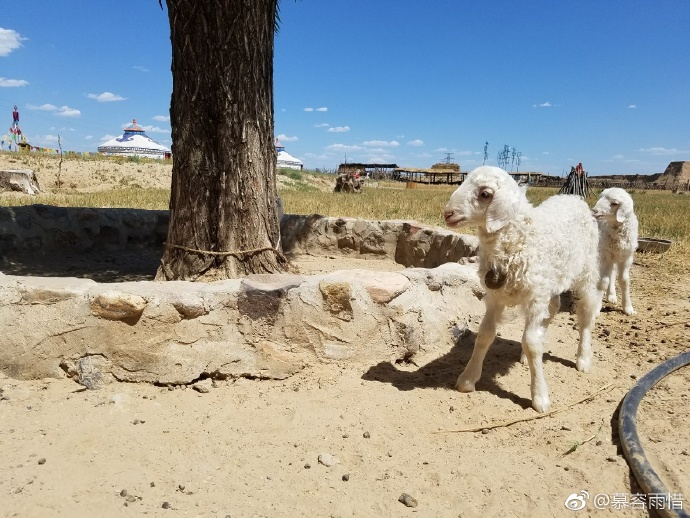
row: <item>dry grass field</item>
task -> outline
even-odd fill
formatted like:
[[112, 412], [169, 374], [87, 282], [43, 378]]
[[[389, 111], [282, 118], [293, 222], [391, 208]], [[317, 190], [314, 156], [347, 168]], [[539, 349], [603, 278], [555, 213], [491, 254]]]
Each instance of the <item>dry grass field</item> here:
[[[15, 193], [0, 193], [0, 205], [19, 205], [37, 203], [61, 206], [121, 207], [149, 209], [167, 209], [169, 202], [169, 190], [172, 168], [171, 164], [150, 160], [96, 157], [63, 159], [61, 165], [58, 157], [0, 152], [0, 168], [11, 169], [31, 168], [36, 171], [43, 192], [35, 197], [22, 196]], [[278, 187], [287, 213], [299, 214], [317, 213], [328, 216], [355, 217], [373, 220], [410, 219], [436, 226], [443, 226], [442, 209], [455, 187], [418, 185], [417, 189], [406, 189], [406, 184], [401, 182], [369, 182], [359, 195], [346, 195], [333, 193], [334, 180], [332, 176], [306, 171], [280, 170], [278, 176]], [[650, 191], [638, 190], [631, 192], [640, 222], [640, 236], [674, 240], [674, 244], [669, 252], [659, 259], [661, 265], [675, 272], [687, 268], [690, 249], [690, 195], [673, 194], [669, 191]], [[556, 193], [557, 189], [541, 188], [529, 188], [528, 196], [535, 205]], [[588, 202], [593, 205], [600, 191], [594, 190]]]

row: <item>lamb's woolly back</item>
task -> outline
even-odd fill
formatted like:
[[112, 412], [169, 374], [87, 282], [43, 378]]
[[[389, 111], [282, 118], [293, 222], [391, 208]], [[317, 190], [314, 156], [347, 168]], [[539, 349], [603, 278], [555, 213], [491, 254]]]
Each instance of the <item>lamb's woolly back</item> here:
[[520, 303], [530, 294], [545, 297], [556, 295], [568, 289], [589, 285], [598, 274], [597, 228], [588, 206], [581, 198], [570, 195], [559, 195], [550, 198], [534, 208], [526, 197], [525, 188], [518, 185], [508, 173], [496, 167], [483, 166], [471, 172], [465, 181], [452, 195], [446, 207], [446, 221], [449, 226], [477, 226], [480, 239], [480, 280], [492, 269], [507, 275], [505, 286], [497, 293], [509, 305]]
[[457, 381], [456, 387], [462, 391], [472, 391], [480, 377], [484, 358], [496, 335], [496, 326], [505, 307], [519, 305], [524, 309], [525, 327], [522, 339], [523, 355], [530, 365], [532, 404], [539, 413], [549, 410], [550, 401], [542, 367], [543, 335], [558, 309], [560, 292], [571, 289], [579, 300], [577, 310], [580, 338], [576, 365], [579, 371], [589, 372], [592, 360], [591, 334], [601, 303], [601, 293], [596, 289], [599, 277], [598, 252], [598, 229], [588, 205], [580, 198], [570, 195], [554, 196], [535, 208], [526, 198], [526, 188], [520, 187], [508, 173], [499, 168], [484, 166], [469, 173], [462, 185], [454, 192], [445, 208], [444, 217], [449, 227], [477, 226], [479, 236], [479, 276], [487, 290], [485, 298], [486, 312], [478, 330], [472, 357]]

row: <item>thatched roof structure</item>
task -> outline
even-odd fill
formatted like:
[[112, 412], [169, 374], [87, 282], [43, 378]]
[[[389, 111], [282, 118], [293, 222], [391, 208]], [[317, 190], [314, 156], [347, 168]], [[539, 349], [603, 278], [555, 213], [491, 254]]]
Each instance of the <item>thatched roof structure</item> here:
[[444, 168], [437, 167], [427, 168], [395, 168], [393, 174], [393, 180], [406, 181], [435, 184], [460, 184], [464, 179], [466, 173], [461, 173], [458, 164], [442, 164], [448, 166], [457, 166], [457, 168], [448, 167]]
[[449, 170], [459, 173], [461, 169], [459, 164], [455, 163], [446, 162], [438, 163], [432, 165], [431, 170], [447, 171]]

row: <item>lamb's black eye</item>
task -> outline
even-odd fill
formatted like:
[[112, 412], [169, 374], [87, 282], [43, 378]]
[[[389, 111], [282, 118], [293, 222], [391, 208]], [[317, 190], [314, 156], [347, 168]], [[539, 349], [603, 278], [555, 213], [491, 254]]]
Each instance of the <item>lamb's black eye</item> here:
[[479, 193], [480, 198], [485, 199], [490, 199], [492, 196], [491, 192], [484, 190]]

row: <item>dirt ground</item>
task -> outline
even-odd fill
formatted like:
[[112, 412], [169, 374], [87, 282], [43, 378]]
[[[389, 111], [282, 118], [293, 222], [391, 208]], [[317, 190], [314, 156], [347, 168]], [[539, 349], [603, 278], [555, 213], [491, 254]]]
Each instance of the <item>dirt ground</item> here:
[[[635, 316], [628, 316], [606, 303], [596, 325], [594, 371], [584, 376], [573, 365], [578, 340], [573, 316], [567, 310], [556, 315], [546, 339], [545, 371], [556, 413], [542, 418], [530, 408], [528, 368], [519, 364], [521, 320], [517, 313], [510, 313], [485, 361], [483, 376], [473, 394], [452, 391], [452, 385], [470, 356], [478, 322], [448, 351], [431, 344], [408, 364], [316, 363], [294, 377], [280, 381], [245, 379], [215, 381], [207, 393], [191, 387], [161, 387], [144, 384], [115, 384], [90, 392], [69, 379], [18, 381], [0, 375], [0, 517], [150, 516], [235, 517], [342, 517], [607, 516], [648, 516], [636, 497], [641, 491], [633, 479], [618, 442], [618, 409], [627, 391], [655, 365], [688, 349], [690, 333], [690, 275], [669, 279], [657, 257], [638, 254], [632, 273]], [[653, 465], [686, 511], [690, 508], [690, 440], [688, 391], [690, 368], [683, 368], [664, 380], [641, 403], [638, 429]], [[307, 257], [296, 263], [304, 273], [363, 267], [385, 270], [402, 268], [390, 262]], [[571, 505], [580, 497], [585, 509], [575, 513], [564, 506], [572, 494]]]

